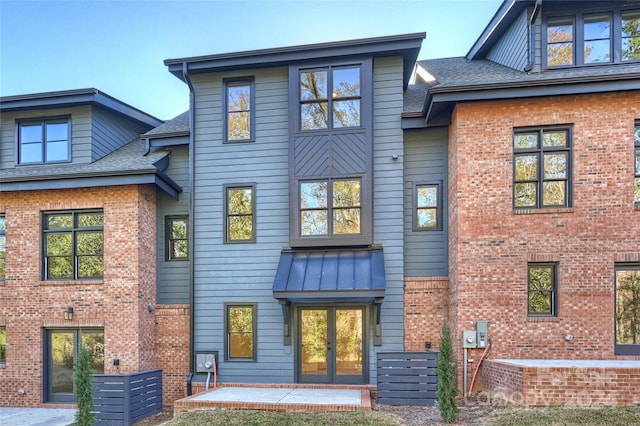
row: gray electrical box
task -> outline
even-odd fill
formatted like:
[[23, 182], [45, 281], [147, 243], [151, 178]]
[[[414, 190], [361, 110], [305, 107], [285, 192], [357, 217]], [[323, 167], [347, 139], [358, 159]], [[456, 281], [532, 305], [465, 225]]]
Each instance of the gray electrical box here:
[[478, 348], [486, 348], [487, 344], [488, 336], [488, 330], [487, 321], [476, 321], [476, 327], [477, 337], [476, 339]]
[[477, 335], [476, 331], [463, 331], [463, 336], [462, 347], [465, 348], [476, 348], [477, 346]]
[[209, 352], [196, 352], [195, 357], [196, 357], [195, 370], [196, 373], [214, 373], [213, 364], [215, 361], [216, 365], [217, 370], [217, 363], [218, 351], [211, 351]]

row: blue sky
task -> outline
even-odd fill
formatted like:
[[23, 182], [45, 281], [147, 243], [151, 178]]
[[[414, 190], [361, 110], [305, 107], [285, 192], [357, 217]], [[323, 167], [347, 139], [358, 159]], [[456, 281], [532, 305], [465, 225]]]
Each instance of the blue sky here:
[[162, 119], [170, 119], [188, 108], [188, 91], [186, 85], [169, 73], [162, 61], [166, 59], [361, 38], [420, 32], [427, 32], [419, 59], [465, 55], [500, 5], [501, 0], [374, 0], [332, 1], [310, 0], [286, 1], [156, 0], [64, 1], [0, 0], [0, 96], [94, 87], [131, 105]]

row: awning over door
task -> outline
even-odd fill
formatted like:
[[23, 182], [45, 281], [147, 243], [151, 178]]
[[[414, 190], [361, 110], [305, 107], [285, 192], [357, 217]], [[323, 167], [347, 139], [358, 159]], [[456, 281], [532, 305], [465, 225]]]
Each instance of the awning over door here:
[[386, 284], [383, 253], [382, 248], [367, 248], [365, 249], [345, 249], [299, 250], [287, 249], [282, 251], [273, 286], [273, 297], [282, 300], [307, 301], [319, 300], [373, 301], [384, 297]]

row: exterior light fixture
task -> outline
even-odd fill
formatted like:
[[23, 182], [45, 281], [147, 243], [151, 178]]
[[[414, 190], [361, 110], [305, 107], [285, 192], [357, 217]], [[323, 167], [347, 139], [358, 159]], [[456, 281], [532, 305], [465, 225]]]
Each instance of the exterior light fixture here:
[[74, 311], [73, 307], [67, 307], [67, 308], [64, 312], [64, 319], [67, 320], [73, 320], [73, 317]]

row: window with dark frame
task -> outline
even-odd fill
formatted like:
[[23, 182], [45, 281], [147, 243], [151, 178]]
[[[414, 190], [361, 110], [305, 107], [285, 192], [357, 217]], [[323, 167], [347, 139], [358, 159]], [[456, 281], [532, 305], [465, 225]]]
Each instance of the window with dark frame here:
[[300, 233], [301, 237], [352, 235], [358, 235], [361, 231], [360, 223], [361, 217], [361, 179], [328, 179], [317, 181], [306, 181], [300, 182]]
[[570, 201], [571, 175], [570, 171], [571, 161], [571, 133], [569, 128], [556, 128], [520, 129], [514, 131], [513, 143], [514, 149], [514, 167], [513, 206], [518, 209], [529, 208], [570, 207]]
[[6, 219], [4, 215], [0, 215], [0, 282], [4, 281], [6, 277]]
[[361, 126], [361, 66], [352, 66], [328, 67], [301, 70], [299, 82], [300, 98], [300, 130], [304, 131], [334, 129], [356, 127]]
[[256, 188], [253, 183], [252, 185], [227, 185], [224, 187], [225, 199], [225, 207], [224, 211], [225, 219], [225, 243], [243, 243], [256, 241], [256, 206], [255, 204]]
[[225, 360], [257, 360], [257, 355], [256, 347], [257, 341], [257, 306], [255, 303], [245, 304], [239, 304], [225, 303], [225, 345], [226, 349], [225, 354]]
[[557, 265], [554, 263], [530, 263], [528, 266], [528, 290], [527, 294], [528, 300], [528, 316], [557, 316]]
[[0, 364], [5, 364], [6, 362], [6, 327], [4, 326], [0, 326]]
[[634, 201], [636, 204], [640, 204], [640, 123], [636, 123], [634, 130], [634, 161], [635, 165], [634, 180]]
[[425, 183], [416, 183], [414, 189], [414, 205], [415, 211], [413, 217], [413, 231], [442, 230], [442, 203], [441, 182], [427, 182]]
[[69, 118], [49, 118], [51, 119], [28, 120], [22, 120], [17, 123], [18, 155], [18, 164], [33, 164], [66, 162], [70, 161], [70, 142], [71, 127]]
[[188, 216], [169, 216], [165, 218], [166, 228], [165, 234], [166, 236], [166, 260], [189, 260], [188, 228]]
[[560, 67], [640, 61], [640, 11], [627, 11], [613, 10], [605, 12], [578, 14], [570, 16], [547, 17], [545, 23], [545, 67]]
[[254, 107], [255, 103], [254, 96], [254, 82], [253, 78], [244, 78], [240, 79], [228, 79], [224, 81], [225, 137], [225, 142], [245, 142], [254, 140]]
[[43, 215], [43, 224], [44, 280], [61, 280], [98, 279], [104, 276], [104, 238], [103, 234], [104, 220], [104, 215], [102, 211], [74, 211], [70, 212], [63, 212], [47, 213]]
[[618, 264], [615, 268], [615, 355], [640, 355], [640, 300], [637, 295], [640, 294], [640, 264]]

